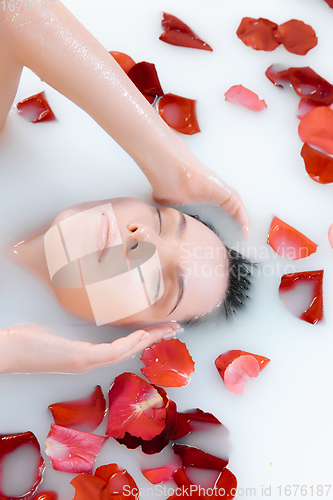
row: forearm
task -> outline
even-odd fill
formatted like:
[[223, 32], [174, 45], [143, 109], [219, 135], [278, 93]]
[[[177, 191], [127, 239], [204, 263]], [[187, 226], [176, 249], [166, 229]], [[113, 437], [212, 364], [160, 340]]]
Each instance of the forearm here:
[[52, 10], [44, 12], [39, 8], [28, 11], [22, 10], [14, 14], [9, 11], [0, 14], [2, 18], [1, 35], [17, 64], [27, 66], [43, 80], [85, 110], [133, 158], [153, 186], [155, 178], [159, 178], [161, 171], [187, 162], [192, 156], [186, 145], [168, 126], [137, 89], [117, 63], [108, 52], [70, 12], [60, 1], [56, 0]]
[[[26, 373], [49, 372], [72, 373], [79, 373], [84, 357], [84, 352], [88, 344], [81, 342], [75, 342], [48, 334], [42, 327], [34, 326], [21, 326], [0, 330], [0, 373]], [[77, 344], [81, 344], [78, 351]]]
[[145, 330], [138, 330], [125, 337], [120, 338], [110, 343], [95, 344], [78, 341], [73, 341], [52, 335], [43, 327], [36, 325], [29, 325], [14, 327], [6, 329], [0, 329], [0, 374], [11, 373], [36, 373], [43, 372], [80, 374], [96, 368], [112, 365], [131, 357], [162, 338], [169, 338], [175, 335], [175, 331], [181, 331], [178, 323], [168, 323]]

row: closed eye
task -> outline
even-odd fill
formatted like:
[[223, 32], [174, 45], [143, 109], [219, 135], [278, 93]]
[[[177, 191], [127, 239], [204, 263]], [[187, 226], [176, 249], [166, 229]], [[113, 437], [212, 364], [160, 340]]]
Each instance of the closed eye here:
[[138, 241], [136, 241], [134, 245], [129, 249], [131, 250], [135, 250], [138, 246]]
[[159, 235], [161, 234], [162, 228], [162, 221], [161, 214], [159, 208], [157, 208], [157, 212], [159, 220]]

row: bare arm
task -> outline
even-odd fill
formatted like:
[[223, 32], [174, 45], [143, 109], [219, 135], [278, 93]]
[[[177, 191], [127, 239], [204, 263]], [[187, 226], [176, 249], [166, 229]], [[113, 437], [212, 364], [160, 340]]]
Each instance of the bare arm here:
[[[219, 205], [242, 225], [246, 234], [248, 230], [249, 220], [239, 195], [196, 158], [178, 135], [174, 133], [136, 88], [120, 67], [108, 52], [70, 12], [60, 1], [56, 0], [52, 11], [43, 12], [40, 8], [12, 13], [10, 11], [0, 12], [0, 45], [5, 52], [3, 58], [12, 62], [11, 66], [0, 63], [0, 76], [16, 84], [21, 66], [27, 66], [43, 80], [74, 102], [88, 113], [133, 158], [146, 176], [153, 188], [154, 199], [162, 204], [180, 205], [187, 203], [205, 201]], [[14, 97], [13, 88], [0, 84], [0, 89], [5, 96], [0, 114], [8, 112], [8, 105]], [[0, 115], [0, 126], [4, 119]]]
[[175, 330], [180, 328], [177, 323], [169, 323], [162, 326], [136, 331], [126, 337], [120, 338], [111, 343], [92, 344], [87, 342], [73, 341], [51, 335], [45, 328], [36, 325], [22, 326], [0, 330], [0, 373], [26, 373], [49, 372], [68, 373], [79, 374], [97, 368], [114, 364], [131, 357], [162, 338], [169, 338], [175, 335]]

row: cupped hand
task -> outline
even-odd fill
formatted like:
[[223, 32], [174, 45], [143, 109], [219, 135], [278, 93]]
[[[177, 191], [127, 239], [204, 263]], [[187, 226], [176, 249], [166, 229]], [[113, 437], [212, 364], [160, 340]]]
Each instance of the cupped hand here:
[[224, 182], [219, 176], [205, 166], [195, 158], [188, 162], [184, 162], [176, 167], [172, 167], [152, 183], [154, 201], [162, 205], [181, 205], [193, 203], [206, 202], [212, 203], [221, 207], [226, 213], [234, 218], [242, 227], [244, 235], [247, 236], [250, 228], [250, 220], [240, 196], [237, 191]]
[[36, 325], [28, 325], [9, 328], [0, 330], [0, 373], [26, 373], [51, 372], [81, 374], [93, 369], [118, 363], [141, 351], [153, 343], [163, 338], [169, 338], [175, 335], [181, 327], [176, 323], [171, 322], [145, 330], [138, 330], [125, 337], [116, 340], [110, 343], [95, 344], [78, 341], [73, 341], [52, 335], [43, 327]]

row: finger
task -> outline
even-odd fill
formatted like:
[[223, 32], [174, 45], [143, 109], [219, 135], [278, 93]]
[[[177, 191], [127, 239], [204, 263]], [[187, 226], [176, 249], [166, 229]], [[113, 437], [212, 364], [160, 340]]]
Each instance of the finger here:
[[92, 344], [90, 349], [88, 363], [90, 366], [88, 369], [105, 366], [117, 363], [141, 351], [164, 336], [174, 332], [175, 326], [170, 326], [170, 324], [167, 324], [149, 329], [149, 331], [142, 330], [138, 330], [125, 337], [116, 340], [109, 344]]
[[243, 231], [244, 236], [247, 236], [249, 231], [250, 225], [250, 220], [239, 194], [233, 189], [229, 188], [231, 193], [229, 198], [220, 203], [220, 207], [227, 213], [234, 218], [237, 222], [241, 224]]
[[166, 339], [165, 340], [173, 338], [178, 334], [183, 332], [185, 330], [179, 326], [178, 323], [171, 323], [170, 325], [172, 329], [168, 330], [161, 329], [161, 327], [155, 327], [149, 330], [149, 338], [142, 338], [141, 343], [134, 347], [131, 351], [127, 353], [118, 360], [122, 361], [137, 354], [137, 353], [142, 351], [148, 347], [152, 344], [162, 339]]

